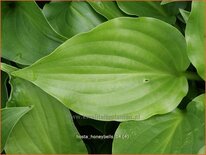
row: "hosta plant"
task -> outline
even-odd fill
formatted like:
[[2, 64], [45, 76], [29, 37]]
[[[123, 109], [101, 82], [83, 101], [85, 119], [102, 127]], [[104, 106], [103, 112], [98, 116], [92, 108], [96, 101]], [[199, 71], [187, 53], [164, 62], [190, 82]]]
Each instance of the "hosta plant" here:
[[33, 1], [25, 2], [5, 2], [1, 3], [2, 24], [1, 29], [2, 34], [1, 91], [1, 152], [11, 154], [75, 154], [102, 153], [111, 154], [205, 154], [205, 149], [205, 68], [204, 56], [205, 46], [205, 1], [186, 2], [164, 1], [91, 1], [37, 2]]

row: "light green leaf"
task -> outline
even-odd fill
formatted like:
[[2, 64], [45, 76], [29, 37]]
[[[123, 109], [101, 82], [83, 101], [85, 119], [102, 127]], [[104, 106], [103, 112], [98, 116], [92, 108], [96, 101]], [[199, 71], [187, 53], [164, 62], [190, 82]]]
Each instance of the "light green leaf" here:
[[[205, 118], [204, 114], [205, 108], [204, 101], [205, 95], [200, 95], [191, 102], [188, 106], [186, 111], [182, 111], [178, 110], [178, 109], [168, 114], [164, 115], [155, 116], [147, 120], [141, 121], [130, 121], [121, 123], [117, 130], [115, 134], [115, 138], [113, 142], [113, 153], [116, 154], [131, 154], [129, 153], [136, 154], [171, 154], [175, 153], [182, 154], [190, 154], [197, 153], [204, 144], [204, 136]], [[127, 137], [126, 139], [122, 139], [121, 137]]]
[[40, 58], [48, 54], [52, 51], [58, 46], [66, 40], [66, 39], [55, 32], [48, 23], [43, 14], [35, 2], [2, 2], [2, 56], [7, 59], [24, 65], [28, 65], [34, 62]]
[[191, 13], [183, 9], [180, 9], [180, 12], [185, 22], [186, 24], [187, 22], [190, 14]]
[[19, 78], [12, 78], [10, 82], [12, 87], [12, 93], [9, 101], [7, 105], [11, 107], [18, 107], [25, 106], [34, 105], [34, 108], [26, 115], [20, 120], [13, 130], [7, 142], [5, 149], [6, 153], [11, 154], [17, 154], [19, 153], [24, 154], [56, 154], [83, 153], [87, 153], [86, 149], [81, 139], [76, 138], [77, 135], [79, 135], [73, 123], [69, 110], [55, 99], [49, 95], [44, 92], [40, 89], [29, 82]]
[[93, 2], [95, 1], [91, 2], [93, 1], [88, 1], [88, 2], [94, 9], [95, 10], [109, 20], [114, 18], [126, 16], [126, 14], [119, 9], [116, 3], [117, 2], [112, 1], [108, 2], [110, 1], [106, 2], [105, 0], [105, 2], [99, 1]]
[[30, 81], [60, 101], [65, 105], [74, 111], [84, 116], [95, 119], [102, 120], [117, 120], [121, 121], [128, 120], [142, 120], [147, 118], [156, 114], [161, 114], [169, 112], [176, 108], [182, 99], [186, 94], [188, 90], [187, 80], [183, 74], [189, 65], [189, 61], [186, 54], [186, 45], [185, 40], [181, 33], [175, 28], [168, 24], [154, 18], [145, 18], [116, 18], [100, 25], [91, 31], [74, 37], [69, 40], [56, 49], [52, 54], [38, 61], [29, 67], [12, 73], [12, 75], [23, 78]]
[[169, 23], [175, 23], [176, 19], [176, 17], [172, 15], [171, 16], [168, 10], [163, 7], [165, 6], [160, 5], [160, 2], [144, 1], [146, 2], [134, 2], [118, 1], [117, 3], [120, 9], [126, 13], [130, 15], [134, 15], [142, 17], [152, 17], [160, 19]]
[[205, 147], [204, 145], [199, 151], [198, 154], [206, 155], [204, 154], [206, 154]]
[[1, 109], [1, 117], [2, 115], [1, 122], [2, 120], [1, 125], [1, 153], [4, 148], [8, 138], [12, 131], [14, 127], [21, 118], [22, 117], [33, 108], [30, 106], [26, 107], [13, 107], [5, 108]]
[[1, 63], [1, 70], [7, 73], [8, 74], [10, 74], [15, 71], [19, 69], [17, 68], [12, 66], [5, 63]]
[[189, 58], [192, 63], [196, 68], [198, 73], [201, 77], [203, 79], [205, 79], [205, 35], [206, 37], [205, 30], [205, 11], [204, 13], [205, 7], [205, 1], [193, 1], [192, 4], [192, 10], [189, 17], [186, 27], [186, 31], [185, 33], [188, 49], [187, 51], [188, 53]]
[[43, 9], [43, 12], [47, 19], [54, 29], [62, 35], [67, 37], [69, 38], [79, 33], [88, 31], [101, 23], [105, 21], [105, 19], [93, 10], [87, 2], [49, 2], [51, 3], [45, 5]]
[[174, 2], [173, 0], [162, 0], [160, 4], [163, 5]]

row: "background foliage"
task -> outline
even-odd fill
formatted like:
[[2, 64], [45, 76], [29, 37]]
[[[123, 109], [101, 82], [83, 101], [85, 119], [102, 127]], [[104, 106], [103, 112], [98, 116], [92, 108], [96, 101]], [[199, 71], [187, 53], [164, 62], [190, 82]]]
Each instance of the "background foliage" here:
[[[179, 153], [190, 154], [204, 153], [205, 144], [204, 139], [205, 118], [204, 114], [205, 110], [205, 69], [204, 54], [205, 32], [204, 28], [205, 18], [205, 2], [179, 2], [167, 1], [127, 2], [117, 1], [104, 2], [100, 1], [96, 2], [89, 1], [77, 2], [1, 2], [2, 22], [1, 96], [2, 132], [1, 151], [5, 153], [43, 154], [102, 153], [131, 153], [135, 154], [146, 153]], [[111, 118], [114, 114], [120, 116], [129, 116], [126, 118]]]

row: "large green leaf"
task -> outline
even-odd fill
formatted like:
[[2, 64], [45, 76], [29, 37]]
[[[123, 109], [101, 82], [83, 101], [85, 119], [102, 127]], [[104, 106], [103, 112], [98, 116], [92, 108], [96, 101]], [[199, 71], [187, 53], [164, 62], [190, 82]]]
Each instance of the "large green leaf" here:
[[170, 10], [169, 12], [165, 7], [165, 6], [160, 5], [160, 2], [145, 1], [143, 2], [134, 2], [118, 1], [117, 3], [120, 9], [126, 13], [130, 15], [133, 15], [147, 17], [152, 17], [160, 19], [170, 23], [175, 23], [176, 19], [175, 16], [170, 14]]
[[119, 9], [116, 3], [117, 2], [112, 1], [108, 2], [110, 1], [106, 2], [100, 1], [93, 2], [95, 1], [91, 2], [93, 1], [88, 1], [88, 2], [94, 9], [95, 10], [109, 20], [117, 17], [121, 17], [127, 15]]
[[69, 38], [79, 33], [88, 31], [101, 23], [105, 21], [105, 19], [93, 10], [88, 3], [84, 2], [49, 2], [51, 3], [45, 5], [43, 9], [43, 12], [47, 19], [54, 29], [62, 35], [67, 37]]
[[34, 105], [34, 108], [26, 115], [20, 120], [14, 128], [7, 142], [5, 149], [6, 153], [13, 154], [23, 153], [24, 154], [51, 154], [51, 153], [55, 154], [82, 153], [87, 153], [86, 149], [81, 139], [77, 139], [76, 137], [78, 133], [73, 123], [69, 110], [55, 99], [49, 95], [44, 92], [40, 89], [29, 82], [19, 78], [12, 78], [10, 82], [12, 87], [12, 93], [9, 101], [7, 105], [11, 107], [20, 107], [25, 106]]
[[[113, 153], [117, 154], [121, 153], [126, 154], [130, 153], [135, 154], [173, 154], [171, 153], [189, 154], [198, 153], [199, 149], [204, 145], [204, 136], [205, 118], [204, 114], [205, 108], [204, 101], [205, 95], [200, 95], [191, 102], [188, 106], [186, 111], [175, 110], [175, 111], [168, 114], [159, 116], [155, 116], [147, 120], [141, 121], [130, 121], [121, 123], [117, 130], [115, 134], [115, 138], [113, 142]], [[127, 137], [125, 140], [118, 137]]]
[[12, 131], [12, 130], [16, 124], [20, 119], [23, 116], [29, 111], [30, 111], [32, 107], [31, 106], [29, 107], [13, 107], [5, 108], [1, 109], [1, 117], [2, 115], [1, 120], [2, 121], [1, 124], [1, 153], [2, 151], [3, 150], [8, 138]]
[[67, 39], [59, 35], [54, 31], [48, 23], [41, 11], [38, 7], [35, 2], [2, 2], [2, 57], [18, 63], [26, 65], [30, 64], [34, 62], [40, 58], [48, 54], [52, 51], [63, 42]]
[[188, 86], [187, 81], [183, 73], [187, 69], [189, 62], [186, 53], [186, 44], [184, 38], [178, 30], [165, 22], [152, 18], [127, 18], [116, 18], [107, 22], [102, 24], [90, 32], [75, 36], [60, 46], [50, 55], [40, 60], [29, 67], [12, 73], [15, 76], [20, 77], [30, 81], [41, 88], [48, 93], [56, 98], [72, 110], [84, 116], [100, 120], [131, 120], [136, 119], [140, 120], [145, 119], [153, 115], [165, 113], [172, 111], [177, 106], [188, 91]]
[[189, 58], [193, 65], [196, 67], [197, 71], [201, 77], [201, 78], [205, 79], [205, 38], [206, 34], [205, 29], [205, 1], [193, 1], [192, 4], [192, 10], [189, 17], [188, 22], [187, 20], [186, 30], [185, 34], [188, 48], [188, 50], [187, 50]]

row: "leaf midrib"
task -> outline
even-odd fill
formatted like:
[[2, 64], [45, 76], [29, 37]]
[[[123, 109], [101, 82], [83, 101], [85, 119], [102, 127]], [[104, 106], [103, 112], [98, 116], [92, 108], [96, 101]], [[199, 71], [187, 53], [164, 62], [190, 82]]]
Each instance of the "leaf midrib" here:
[[179, 116], [180, 114], [180, 119], [177, 119], [176, 124], [174, 124], [174, 126], [173, 131], [172, 129], [170, 133], [164, 142], [166, 142], [162, 144], [166, 145], [162, 148], [162, 152], [164, 152], [169, 144], [171, 139], [172, 139], [172, 137], [175, 133], [175, 132], [178, 128], [179, 126], [182, 122], [184, 117], [181, 115], [183, 115], [182, 112], [178, 112], [180, 113]]

